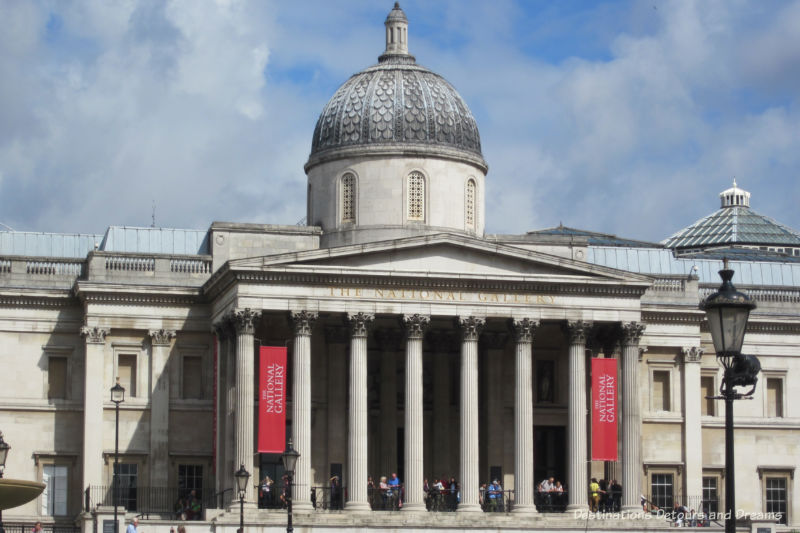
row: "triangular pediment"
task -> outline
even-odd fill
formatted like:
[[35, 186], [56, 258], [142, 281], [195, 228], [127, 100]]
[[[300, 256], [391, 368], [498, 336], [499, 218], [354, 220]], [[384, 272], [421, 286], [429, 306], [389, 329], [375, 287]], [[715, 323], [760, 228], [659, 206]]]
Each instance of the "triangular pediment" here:
[[436, 274], [441, 275], [502, 277], [515, 276], [558, 279], [591, 278], [598, 281], [603, 280], [621, 282], [647, 282], [647, 277], [562, 257], [452, 234], [433, 235], [307, 251], [231, 261], [230, 266], [231, 270], [314, 269], [329, 271], [333, 268], [356, 272], [382, 272], [388, 274]]

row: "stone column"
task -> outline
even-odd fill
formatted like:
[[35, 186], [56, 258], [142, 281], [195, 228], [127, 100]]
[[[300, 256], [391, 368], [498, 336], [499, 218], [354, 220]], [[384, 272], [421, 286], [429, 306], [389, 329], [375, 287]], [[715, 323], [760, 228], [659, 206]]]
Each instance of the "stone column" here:
[[424, 445], [423, 440], [423, 375], [422, 354], [424, 330], [428, 327], [430, 320], [429, 316], [414, 314], [404, 316], [404, 324], [406, 331], [406, 373], [405, 396], [405, 481], [405, 500], [403, 504], [403, 511], [425, 511], [423, 484]]
[[348, 452], [347, 475], [347, 498], [346, 509], [350, 511], [367, 511], [371, 510], [367, 496], [368, 444], [367, 351], [367, 339], [368, 329], [374, 319], [374, 315], [361, 312], [347, 315], [351, 332], [350, 351], [349, 410]]
[[318, 316], [316, 312], [305, 311], [291, 312], [290, 318], [294, 329], [293, 364], [292, 433], [294, 446], [300, 455], [297, 461], [292, 495], [294, 508], [299, 511], [303, 510], [308, 511], [313, 510], [310, 498], [311, 486], [311, 386], [311, 335], [313, 326]]
[[458, 318], [462, 337], [461, 358], [460, 423], [460, 466], [461, 500], [458, 506], [458, 512], [481, 512], [479, 501], [479, 480], [478, 476], [479, 464], [478, 397], [478, 341], [480, 333], [485, 323], [485, 319], [472, 316]]
[[701, 383], [700, 366], [703, 349], [696, 347], [686, 347], [682, 349], [684, 366], [683, 400], [685, 425], [684, 430], [684, 445], [686, 491], [684, 500], [687, 501], [691, 498], [695, 498], [699, 501], [702, 495], [702, 446], [701, 404], [703, 400], [698, 393], [701, 389]]
[[[254, 503], [253, 485], [257, 478], [254, 468], [254, 402], [255, 398], [254, 383], [255, 362], [254, 343], [254, 331], [256, 322], [261, 318], [261, 312], [248, 309], [234, 311], [233, 322], [236, 333], [236, 400], [235, 423], [235, 463], [237, 470], [242, 464], [251, 475], [251, 481], [248, 485], [244, 498], [245, 503]], [[239, 491], [234, 491], [237, 496]]]
[[568, 510], [588, 510], [587, 448], [587, 433], [585, 348], [587, 337], [591, 329], [591, 323], [580, 321], [569, 321], [566, 328], [569, 341], [569, 359], [568, 364], [569, 372], [568, 437]]
[[173, 330], [150, 330], [152, 354], [151, 359], [152, 374], [151, 378], [152, 388], [150, 395], [150, 455], [149, 459], [150, 467], [150, 486], [155, 487], [168, 487], [169, 459], [169, 425], [170, 395], [168, 362], [171, 343], [177, 333]]
[[622, 476], [622, 510], [635, 511], [640, 509], [641, 481], [641, 471], [642, 467], [641, 456], [641, 417], [639, 400], [638, 367], [639, 341], [645, 328], [643, 324], [635, 322], [622, 324], [623, 335], [622, 346]]
[[533, 409], [532, 376], [532, 345], [534, 333], [540, 322], [526, 318], [513, 320], [512, 325], [516, 346], [515, 406], [514, 410], [515, 432], [515, 495], [514, 512], [523, 513], [537, 513], [534, 503], [533, 454]]
[[80, 333], [85, 336], [84, 395], [84, 420], [82, 464], [83, 472], [83, 489], [93, 485], [104, 485], [101, 467], [103, 460], [103, 407], [106, 400], [110, 401], [110, 386], [106, 388], [104, 361], [105, 339], [109, 332], [107, 328], [83, 326]]

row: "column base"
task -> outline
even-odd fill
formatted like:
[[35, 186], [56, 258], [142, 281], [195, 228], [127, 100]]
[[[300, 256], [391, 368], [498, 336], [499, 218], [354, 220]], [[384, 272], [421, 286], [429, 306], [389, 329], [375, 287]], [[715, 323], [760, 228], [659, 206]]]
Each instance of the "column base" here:
[[403, 503], [403, 507], [401, 508], [401, 512], [423, 512], [421, 513], [428, 512], [424, 503], [409, 503], [405, 502], [407, 503]]
[[567, 513], [568, 512], [573, 511], [587, 512], [589, 511], [589, 507], [588, 503], [584, 503], [586, 504], [568, 504], [566, 508]]
[[292, 501], [292, 508], [293, 512], [310, 512], [314, 510], [314, 509], [310, 501]]
[[369, 503], [365, 501], [351, 501], [345, 503], [344, 510], [350, 512], [371, 512], [371, 507]]
[[524, 505], [516, 505], [513, 507], [512, 514], [525, 514], [527, 515], [538, 514], [538, 510], [536, 509], [535, 505], [531, 504], [526, 504]]
[[482, 509], [480, 505], [476, 503], [460, 503], [457, 508], [457, 512], [482, 512]]

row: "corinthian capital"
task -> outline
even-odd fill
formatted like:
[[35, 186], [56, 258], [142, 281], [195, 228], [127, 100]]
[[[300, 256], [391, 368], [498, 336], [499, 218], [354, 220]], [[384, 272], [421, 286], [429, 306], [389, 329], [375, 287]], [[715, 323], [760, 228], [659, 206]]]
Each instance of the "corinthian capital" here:
[[637, 346], [642, 335], [645, 329], [645, 324], [637, 322], [622, 323], [622, 339], [623, 345], [630, 346]]
[[407, 338], [412, 339], [422, 339], [425, 331], [430, 323], [430, 317], [426, 315], [413, 314], [411, 315], [404, 315], [403, 321], [406, 331]]
[[585, 344], [592, 330], [592, 323], [584, 321], [569, 321], [562, 327], [567, 336], [570, 344], [574, 345], [577, 344]]
[[703, 348], [695, 347], [683, 347], [682, 351], [685, 363], [697, 363], [701, 362], [701, 359], [704, 352]]
[[154, 345], [164, 345], [168, 346], [172, 339], [176, 337], [176, 330], [171, 330], [160, 329], [158, 330], [150, 330], [149, 335], [151, 338], [151, 343]]
[[469, 316], [465, 317], [458, 317], [458, 321], [463, 341], [477, 341], [485, 324], [485, 319], [473, 316]]
[[294, 329], [294, 334], [297, 336], [309, 336], [311, 335], [314, 324], [318, 317], [318, 313], [310, 311], [303, 310], [301, 311], [294, 311], [290, 313], [290, 320]]
[[232, 313], [232, 322], [237, 334], [254, 334], [255, 324], [261, 317], [261, 310], [253, 310], [249, 308], [246, 308], [241, 310], [237, 310]]
[[532, 343], [536, 328], [539, 326], [539, 321], [528, 318], [523, 318], [521, 319], [512, 319], [511, 323], [511, 327], [514, 334], [514, 338], [517, 343]]
[[83, 326], [81, 329], [81, 335], [86, 336], [86, 343], [97, 344], [102, 344], [105, 342], [105, 338], [109, 333], [109, 329], [96, 326]]
[[374, 319], [374, 314], [370, 314], [361, 312], [356, 313], [348, 313], [347, 318], [350, 327], [351, 335], [354, 337], [366, 337], [370, 326]]

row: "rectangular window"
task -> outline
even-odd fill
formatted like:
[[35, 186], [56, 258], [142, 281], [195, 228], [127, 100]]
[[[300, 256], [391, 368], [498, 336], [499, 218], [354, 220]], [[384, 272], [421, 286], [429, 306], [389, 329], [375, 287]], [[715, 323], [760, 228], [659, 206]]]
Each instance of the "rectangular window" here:
[[670, 411], [671, 407], [670, 402], [670, 371], [653, 371], [653, 407], [654, 411]]
[[131, 397], [136, 397], [136, 380], [137, 373], [136, 362], [136, 355], [132, 354], [119, 354], [118, 359], [118, 375], [121, 386], [125, 388], [126, 394], [126, 398]]
[[134, 511], [138, 510], [138, 465], [134, 463], [118, 463], [118, 478], [119, 494], [118, 499], [120, 506], [124, 507], [129, 511]]
[[203, 399], [202, 369], [202, 358], [198, 356], [183, 356], [182, 383], [182, 397], [185, 399]]
[[767, 405], [767, 417], [783, 417], [783, 382], [782, 378], [767, 378], [766, 381]]
[[62, 357], [48, 356], [48, 388], [47, 395], [48, 399], [67, 399], [67, 357]]
[[42, 515], [47, 516], [63, 516], [67, 514], [67, 466], [43, 465], [42, 480], [46, 486], [41, 496], [42, 508]]
[[203, 481], [203, 469], [202, 465], [186, 464], [180, 464], [178, 467], [178, 486], [181, 497], [190, 497], [193, 490], [197, 499], [202, 501]]
[[767, 477], [765, 486], [766, 490], [766, 496], [765, 500], [766, 504], [765, 512], [774, 514], [781, 524], [788, 524], [787, 509], [788, 498], [787, 489], [787, 478], [783, 477]]
[[714, 377], [712, 376], [701, 376], [701, 414], [705, 416], [715, 416], [715, 400], [709, 398], [715, 396]]
[[718, 514], [719, 510], [718, 477], [712, 476], [704, 476], [702, 479], [702, 503], [701, 507], [703, 512], [706, 516]]
[[674, 501], [674, 478], [673, 474], [659, 473], [654, 473], [651, 477], [651, 503], [661, 509], [672, 509]]

